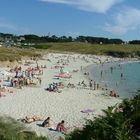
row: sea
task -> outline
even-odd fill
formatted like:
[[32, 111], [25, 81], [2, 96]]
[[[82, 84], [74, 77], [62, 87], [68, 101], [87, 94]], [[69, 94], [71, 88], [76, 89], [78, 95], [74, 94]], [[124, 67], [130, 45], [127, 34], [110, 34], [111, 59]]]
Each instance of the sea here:
[[140, 88], [140, 61], [136, 61], [138, 62], [119, 62], [109, 63], [97, 65], [93, 65], [89, 67], [89, 75], [90, 79], [91, 79], [97, 83], [99, 83], [100, 87], [106, 90], [107, 88], [110, 92], [110, 90], [114, 90], [118, 93], [121, 98], [129, 98], [133, 97]]

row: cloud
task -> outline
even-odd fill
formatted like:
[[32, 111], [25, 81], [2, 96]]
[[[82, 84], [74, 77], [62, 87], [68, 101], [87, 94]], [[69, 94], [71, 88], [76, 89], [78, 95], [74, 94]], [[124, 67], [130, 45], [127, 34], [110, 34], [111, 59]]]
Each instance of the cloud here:
[[56, 3], [70, 5], [74, 7], [82, 10], [91, 12], [104, 13], [110, 9], [110, 8], [116, 4], [123, 2], [125, 0], [38, 0], [44, 2]]
[[114, 23], [110, 24], [111, 23], [107, 23], [105, 26], [105, 31], [109, 32], [115, 35], [121, 36], [126, 34], [130, 31], [135, 30], [140, 26], [140, 10], [133, 8], [129, 8], [131, 7], [127, 8], [123, 9], [124, 10], [120, 12], [113, 16], [115, 17], [114, 19]]
[[71, 31], [66, 34], [69, 36], [76, 37], [80, 35], [80, 33], [78, 32], [71, 32]]

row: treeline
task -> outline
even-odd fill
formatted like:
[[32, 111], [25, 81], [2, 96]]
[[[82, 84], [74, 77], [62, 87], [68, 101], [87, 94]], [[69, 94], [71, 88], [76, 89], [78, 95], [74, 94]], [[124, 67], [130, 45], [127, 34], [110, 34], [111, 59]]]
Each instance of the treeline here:
[[39, 43], [54, 42], [58, 42], [56, 43], [63, 42], [84, 42], [96, 44], [120, 44], [124, 43], [124, 41], [120, 39], [111, 39], [100, 37], [83, 36], [79, 36], [75, 38], [73, 38], [70, 36], [66, 37], [68, 36], [64, 36], [58, 37], [54, 35], [50, 36], [42, 36], [40, 37], [36, 35], [24, 35], [25, 40], [23, 41], [26, 42]]
[[76, 38], [76, 41], [83, 42], [87, 42], [95, 44], [120, 44], [125, 43], [123, 40], [119, 39], [110, 39], [101, 37], [97, 37], [85, 36], [80, 36]]
[[[49, 36], [51, 35], [45, 36], [40, 36], [32, 34], [22, 35], [17, 36], [17, 35], [2, 33], [0, 33], [0, 41], [2, 41], [6, 39], [10, 39], [16, 42], [17, 40], [19, 41], [20, 39], [21, 43], [42, 43], [55, 42], [59, 43], [64, 42], [85, 42], [95, 44], [122, 44], [126, 43], [126, 42], [121, 39], [112, 39], [101, 37], [84, 36], [79, 36], [75, 38], [74, 38], [70, 36], [60, 36], [60, 37], [55, 35]], [[140, 44], [140, 40], [133, 40], [128, 42], [127, 43], [130, 44]]]
[[64, 36], [58, 37], [54, 35], [50, 36], [42, 36], [40, 37], [36, 35], [24, 35], [23, 37], [26, 39], [21, 42], [34, 43], [41, 43], [56, 42], [72, 42], [75, 40], [70, 36], [68, 37]]
[[131, 40], [133, 41], [129, 41], [129, 44], [140, 44], [140, 40]]

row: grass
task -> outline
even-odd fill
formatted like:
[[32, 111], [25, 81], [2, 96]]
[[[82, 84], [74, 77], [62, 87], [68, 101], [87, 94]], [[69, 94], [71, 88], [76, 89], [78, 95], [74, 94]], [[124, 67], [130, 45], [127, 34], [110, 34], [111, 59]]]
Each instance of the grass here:
[[9, 117], [0, 117], [0, 140], [49, 140], [45, 137], [38, 137], [35, 132], [32, 131], [26, 128], [20, 123], [13, 119]]
[[85, 54], [89, 54], [104, 55], [108, 55], [116, 57], [140, 57], [140, 45], [132, 45], [128, 44], [120, 45], [106, 44], [108, 45], [103, 44], [101, 45], [97, 44], [83, 43], [73, 42], [69, 42], [67, 43], [45, 43], [39, 44], [32, 46], [34, 49], [27, 46], [27, 48], [26, 49], [10, 48], [5, 48], [1, 47], [0, 50], [0, 61], [9, 61], [11, 62], [21, 60], [21, 58], [26, 56], [29, 57], [40, 57], [42, 53], [45, 53], [47, 49], [48, 52], [69, 52]]
[[43, 44], [35, 45], [35, 48], [47, 49], [49, 51], [67, 52], [72, 52], [76, 53], [89, 54], [106, 55], [110, 55], [116, 57], [135, 57], [140, 56], [140, 45], [134, 45], [126, 44], [122, 45], [108, 44], [107, 45], [103, 44], [101, 45], [97, 44], [83, 43], [74, 42], [70, 42], [68, 43], [47, 43]]
[[26, 49], [12, 48], [7, 48], [1, 47], [0, 50], [0, 61], [10, 61], [11, 62], [21, 60], [21, 58], [26, 56], [29, 57], [40, 57], [41, 55], [41, 54], [37, 52], [33, 49]]

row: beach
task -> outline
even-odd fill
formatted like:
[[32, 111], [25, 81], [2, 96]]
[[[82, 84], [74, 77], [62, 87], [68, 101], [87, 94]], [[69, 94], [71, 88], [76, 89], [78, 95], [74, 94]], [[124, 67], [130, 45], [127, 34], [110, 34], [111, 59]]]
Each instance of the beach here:
[[[100, 64], [102, 63], [119, 61], [119, 58], [115, 58], [107, 56], [81, 55], [83, 54], [72, 54], [48, 53], [41, 59], [37, 61], [32, 61], [29, 65], [25, 65], [25, 60], [21, 66], [23, 70], [29, 67], [36, 67], [36, 65], [42, 66], [43, 74], [39, 75], [41, 79], [41, 83], [34, 86], [23, 86], [22, 89], [19, 89], [11, 87], [9, 89], [13, 90], [14, 93], [4, 93], [5, 96], [0, 98], [0, 111], [1, 115], [9, 116], [17, 120], [25, 117], [26, 116], [30, 116], [35, 115], [39, 116], [43, 118], [44, 121], [47, 117], [51, 117], [51, 122], [52, 128], [56, 128], [57, 123], [61, 121], [61, 120], [65, 120], [65, 126], [71, 130], [75, 128], [81, 128], [85, 123], [86, 119], [93, 119], [93, 118], [103, 114], [102, 110], [121, 102], [122, 100], [118, 98], [107, 96], [107, 91], [101, 90], [101, 88], [94, 90], [89, 87], [90, 78], [88, 75], [88, 66], [96, 64]], [[64, 135], [55, 131], [51, 131], [46, 128], [40, 127], [43, 121], [39, 121], [29, 124], [24, 124], [28, 127], [33, 131], [35, 131], [38, 135], [47, 136], [51, 139], [56, 139], [60, 137], [60, 136], [64, 137]], [[61, 84], [57, 92], [46, 90], [51, 83], [61, 83]], [[85, 85], [86, 86], [80, 85], [82, 84], [78, 85], [79, 81], [81, 84], [83, 80]], [[60, 73], [65, 73], [65, 75], [60, 75]]]

